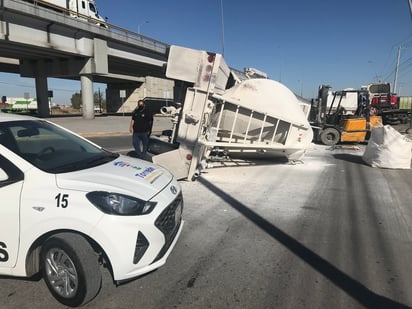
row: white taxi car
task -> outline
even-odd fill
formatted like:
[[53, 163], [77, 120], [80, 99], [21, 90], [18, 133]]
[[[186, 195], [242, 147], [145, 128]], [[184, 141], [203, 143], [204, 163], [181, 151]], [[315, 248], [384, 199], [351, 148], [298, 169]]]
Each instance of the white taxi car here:
[[30, 117], [0, 113], [0, 275], [28, 277], [41, 272], [50, 291], [57, 300], [67, 306], [78, 306], [86, 303], [96, 296], [101, 287], [101, 266], [107, 267], [116, 283], [126, 281], [158, 268], [165, 263], [181, 232], [183, 224], [182, 217], [183, 199], [180, 185], [168, 171], [148, 162], [110, 152], [67, 130], [48, 121]]

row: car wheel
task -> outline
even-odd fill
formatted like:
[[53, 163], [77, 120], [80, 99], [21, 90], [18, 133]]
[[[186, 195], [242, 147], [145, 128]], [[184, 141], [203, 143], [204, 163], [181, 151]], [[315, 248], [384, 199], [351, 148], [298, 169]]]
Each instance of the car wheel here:
[[42, 274], [48, 288], [53, 296], [62, 304], [73, 307], [82, 305], [93, 299], [99, 292], [101, 285], [101, 273], [97, 255], [84, 237], [76, 234], [62, 233], [49, 238], [43, 246], [41, 252], [41, 268]]
[[340, 134], [338, 130], [334, 128], [327, 128], [323, 130], [320, 135], [320, 138], [323, 144], [331, 146], [337, 144], [340, 140]]

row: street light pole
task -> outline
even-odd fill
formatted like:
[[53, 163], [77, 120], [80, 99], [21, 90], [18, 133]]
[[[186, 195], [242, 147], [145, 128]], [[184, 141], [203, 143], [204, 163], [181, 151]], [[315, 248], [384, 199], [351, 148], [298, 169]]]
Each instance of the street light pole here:
[[395, 71], [394, 81], [393, 90], [394, 93], [397, 93], [398, 75], [398, 73], [400, 61], [400, 53], [401, 47], [398, 47], [397, 60]]
[[143, 22], [139, 24], [138, 24], [137, 28], [138, 30], [138, 34], [140, 34], [140, 29], [143, 24], [149, 23], [149, 21], [145, 21]]

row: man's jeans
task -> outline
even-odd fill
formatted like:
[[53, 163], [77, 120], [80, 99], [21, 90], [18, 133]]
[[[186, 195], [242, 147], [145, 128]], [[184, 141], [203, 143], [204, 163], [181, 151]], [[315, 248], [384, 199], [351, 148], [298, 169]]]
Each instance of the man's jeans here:
[[133, 133], [133, 146], [134, 146], [137, 157], [142, 159], [145, 158], [148, 149], [149, 137], [149, 136], [147, 132], [139, 133], [135, 133], [137, 132]]

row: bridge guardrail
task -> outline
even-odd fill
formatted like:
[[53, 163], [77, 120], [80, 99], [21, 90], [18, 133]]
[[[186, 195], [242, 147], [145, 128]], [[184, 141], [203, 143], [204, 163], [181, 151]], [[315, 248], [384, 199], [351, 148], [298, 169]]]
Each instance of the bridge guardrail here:
[[[104, 25], [101, 24], [101, 20], [95, 19], [89, 16], [64, 8], [56, 6], [44, 1], [40, 0], [33, 0], [33, 4], [19, 0], [0, 0], [0, 8], [7, 9], [18, 10], [19, 6], [23, 5], [27, 7], [32, 6], [46, 11], [50, 11], [50, 10], [40, 5], [43, 4], [49, 7], [53, 7], [58, 10], [63, 12], [52, 11], [53, 13], [60, 14], [70, 15], [74, 18], [78, 17], [80, 22], [96, 23], [96, 27], [103, 26], [110, 33], [114, 34], [119, 35], [125, 39], [128, 43], [136, 45], [162, 54], [166, 54], [167, 50], [170, 45], [166, 43], [160, 41], [140, 34], [141, 33], [134, 32], [119, 26], [111, 24], [106, 21]], [[26, 14], [29, 12], [25, 11], [23, 12]], [[109, 35], [107, 36], [112, 38], [114, 37]]]

